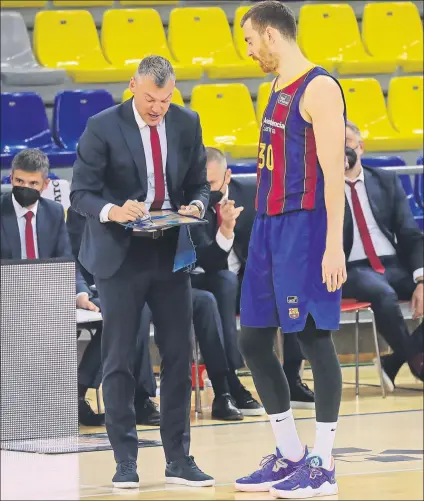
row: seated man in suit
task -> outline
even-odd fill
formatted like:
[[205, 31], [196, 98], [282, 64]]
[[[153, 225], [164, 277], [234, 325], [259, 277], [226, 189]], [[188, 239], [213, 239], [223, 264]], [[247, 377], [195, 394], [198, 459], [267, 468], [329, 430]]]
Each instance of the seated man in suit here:
[[[156, 380], [152, 368], [149, 349], [149, 344], [151, 313], [146, 304], [142, 313], [140, 332], [137, 341], [134, 364], [134, 375], [137, 381], [135, 395], [136, 423], [140, 425], [160, 426], [160, 415], [156, 403], [149, 398], [156, 396]], [[86, 223], [86, 218], [70, 207], [68, 210], [66, 224], [68, 231], [73, 254], [79, 269], [90, 287], [94, 285], [94, 277], [83, 267], [78, 258], [82, 237]], [[92, 370], [89, 378], [84, 378], [84, 387], [95, 388], [99, 386], [101, 379], [101, 332], [95, 337], [85, 351], [89, 351], [92, 362], [91, 366]], [[84, 388], [80, 377], [79, 389], [84, 393]], [[100, 301], [95, 290], [96, 301]]]
[[359, 129], [356, 125], [348, 121], [346, 131], [346, 181], [345, 186], [346, 198], [344, 226], [344, 250], [347, 261], [347, 281], [343, 287], [343, 297], [371, 302], [379, 332], [385, 339], [394, 352], [382, 358], [382, 365], [385, 383], [388, 391], [393, 391], [395, 378], [401, 366], [407, 362], [412, 373], [422, 380], [424, 379], [423, 332], [422, 325], [410, 336], [398, 302], [400, 300], [410, 300], [414, 319], [423, 317], [423, 235], [418, 228], [411, 213], [405, 193], [397, 174], [380, 169], [362, 167], [361, 158], [364, 152], [364, 146]]
[[[1, 196], [0, 203], [1, 227], [1, 259], [22, 259], [73, 258], [65, 223], [63, 207], [59, 203], [40, 197], [41, 193], [47, 186], [49, 181], [48, 177], [49, 165], [48, 157], [38, 149], [27, 149], [16, 155], [12, 162], [11, 182], [13, 187], [12, 191]], [[90, 299], [92, 294], [82, 276], [77, 269], [76, 278], [76, 307], [94, 311], [98, 311], [98, 307]], [[79, 419], [82, 424], [93, 426], [101, 426], [104, 422], [104, 414], [95, 414], [85, 399], [85, 394], [80, 393], [79, 404]], [[91, 371], [92, 362], [89, 351], [86, 356], [82, 358], [79, 368], [79, 377], [83, 377]]]

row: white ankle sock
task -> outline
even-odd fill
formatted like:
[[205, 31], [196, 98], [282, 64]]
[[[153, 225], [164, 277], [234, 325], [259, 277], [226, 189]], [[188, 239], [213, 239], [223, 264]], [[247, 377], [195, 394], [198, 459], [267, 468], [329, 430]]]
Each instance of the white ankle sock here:
[[317, 455], [321, 458], [323, 463], [322, 465], [325, 469], [330, 470], [332, 463], [332, 451], [334, 443], [336, 432], [337, 426], [337, 422], [331, 423], [316, 422], [316, 433], [315, 444], [313, 449], [310, 455]]
[[304, 449], [299, 439], [293, 415], [291, 408], [287, 411], [282, 413], [269, 415], [269, 417], [275, 438], [278, 449], [283, 456], [292, 461], [298, 461], [303, 457]]

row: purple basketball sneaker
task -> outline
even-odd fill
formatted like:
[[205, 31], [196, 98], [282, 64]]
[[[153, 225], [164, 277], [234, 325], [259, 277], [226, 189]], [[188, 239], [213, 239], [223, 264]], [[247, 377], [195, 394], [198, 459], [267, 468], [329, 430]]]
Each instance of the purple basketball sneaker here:
[[270, 488], [270, 492], [274, 497], [291, 499], [298, 498], [311, 498], [317, 496], [330, 496], [338, 493], [338, 488], [335, 477], [335, 471], [334, 460], [332, 470], [327, 470], [322, 467], [322, 461], [320, 457], [316, 456], [310, 456], [304, 461], [302, 466], [295, 471], [290, 477], [285, 478], [282, 482], [275, 484]]
[[238, 479], [235, 483], [235, 489], [239, 491], [250, 492], [267, 492], [275, 484], [280, 482], [289, 475], [290, 475], [305, 463], [308, 452], [307, 447], [305, 447], [305, 452], [303, 457], [297, 462], [290, 461], [282, 456], [278, 448], [276, 450], [276, 454], [269, 455], [263, 458], [260, 464], [260, 468], [248, 476]]

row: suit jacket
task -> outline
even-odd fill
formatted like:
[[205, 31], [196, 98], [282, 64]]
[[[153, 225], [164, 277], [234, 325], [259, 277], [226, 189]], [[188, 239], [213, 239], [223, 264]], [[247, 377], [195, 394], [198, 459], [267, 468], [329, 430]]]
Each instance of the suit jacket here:
[[[113, 222], [101, 223], [99, 217], [102, 208], [108, 203], [123, 205], [128, 199], [145, 200], [148, 188], [146, 163], [142, 139], [134, 116], [131, 99], [121, 104], [110, 108], [90, 118], [78, 144], [70, 196], [72, 207], [88, 219], [82, 240], [79, 258], [81, 263], [90, 273], [101, 278], [108, 278], [117, 271], [125, 259], [131, 241], [131, 233], [122, 226]], [[171, 104], [165, 118], [167, 141], [166, 179], [171, 203], [175, 209], [196, 199], [202, 201], [207, 208], [210, 188], [206, 178], [206, 159], [199, 118], [197, 113], [179, 106]]]
[[[63, 207], [57, 202], [44, 198], [40, 198], [36, 216], [36, 227], [39, 259], [58, 258], [65, 258], [74, 259], [72, 254], [71, 247], [65, 223]], [[12, 200], [12, 192], [1, 195], [0, 200], [1, 238], [0, 244], [1, 254], [1, 259], [21, 259], [21, 245], [18, 224]], [[76, 275], [76, 293], [86, 292], [91, 296], [89, 289], [78, 269]]]
[[[236, 207], [243, 206], [244, 208], [237, 220], [234, 232], [234, 243], [232, 249], [240, 260], [242, 272], [246, 263], [251, 230], [255, 216], [255, 209], [254, 204], [256, 189], [256, 180], [255, 176], [242, 175], [233, 177], [229, 185], [229, 199], [234, 200], [236, 204]], [[210, 224], [195, 227], [192, 232], [193, 241], [196, 247], [197, 261], [196, 265], [201, 267], [207, 272], [216, 272], [224, 269], [228, 269], [228, 260], [229, 252], [224, 251], [216, 242], [217, 224], [217, 218], [215, 210], [208, 206], [205, 217]]]
[[[401, 263], [412, 273], [416, 270], [423, 267], [424, 238], [413, 217], [404, 191], [398, 176], [394, 173], [380, 169], [363, 167], [365, 184], [372, 212], [380, 229], [394, 247]], [[347, 260], [352, 249], [353, 241], [353, 219], [349, 204], [346, 199], [344, 225], [344, 250]]]

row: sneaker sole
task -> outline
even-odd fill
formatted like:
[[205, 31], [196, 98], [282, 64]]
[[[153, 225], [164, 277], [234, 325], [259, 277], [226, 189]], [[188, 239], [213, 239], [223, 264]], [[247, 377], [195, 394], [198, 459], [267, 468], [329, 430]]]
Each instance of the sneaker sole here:
[[139, 482], [112, 482], [114, 487], [116, 488], [127, 489], [138, 488], [139, 486]]
[[264, 408], [256, 409], [240, 409], [242, 408], [238, 409], [241, 411], [244, 416], [262, 416], [266, 414], [265, 410]]
[[[394, 392], [394, 385], [390, 378], [384, 370], [382, 367], [382, 372], [383, 384], [386, 390], [390, 393]], [[373, 363], [378, 373], [379, 373], [379, 367], [378, 360], [374, 357], [373, 362]]]
[[183, 485], [191, 487], [205, 487], [214, 486], [215, 484], [215, 480], [213, 479], [201, 481], [191, 481], [183, 478], [177, 477], [166, 477], [165, 479], [165, 483], [170, 484]]
[[284, 491], [276, 489], [272, 486], [269, 490], [270, 494], [277, 498], [288, 499], [299, 499], [316, 497], [321, 496], [330, 496], [338, 494], [338, 488], [337, 483], [331, 484], [328, 482], [326, 482], [317, 489], [314, 489], [309, 486], [307, 488], [288, 491]]
[[291, 401], [290, 404], [292, 409], [315, 409], [315, 402], [309, 402], [295, 401]]
[[281, 482], [281, 480], [278, 480], [278, 481], [262, 483], [263, 484], [238, 484], [237, 481], [234, 485], [234, 487], [237, 491], [246, 492], [269, 492], [270, 488], [274, 485]]

